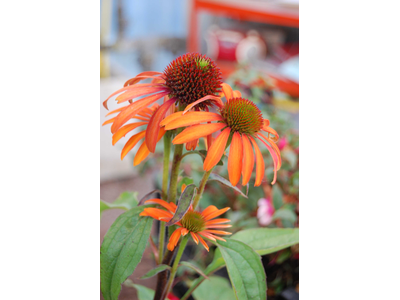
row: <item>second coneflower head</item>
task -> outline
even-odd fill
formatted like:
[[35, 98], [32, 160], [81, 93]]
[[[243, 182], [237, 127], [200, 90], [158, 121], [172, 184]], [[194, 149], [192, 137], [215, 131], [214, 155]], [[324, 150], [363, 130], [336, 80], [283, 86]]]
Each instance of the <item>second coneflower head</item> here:
[[165, 126], [165, 130], [170, 130], [182, 127], [188, 127], [174, 138], [173, 143], [178, 144], [187, 143], [194, 140], [211, 135], [216, 132], [221, 131], [209, 148], [203, 166], [205, 171], [211, 170], [219, 161], [230, 141], [230, 146], [228, 160], [228, 170], [230, 183], [235, 186], [242, 176], [242, 184], [245, 185], [249, 182], [254, 166], [254, 161], [256, 164], [256, 175], [255, 186], [259, 186], [264, 178], [265, 168], [264, 160], [261, 152], [255, 140], [261, 141], [266, 146], [272, 157], [274, 165], [274, 177], [272, 184], [276, 183], [276, 175], [281, 166], [281, 157], [279, 149], [275, 143], [279, 138], [278, 133], [269, 126], [269, 120], [263, 118], [261, 112], [255, 104], [249, 100], [242, 98], [238, 91], [233, 91], [229, 85], [223, 83], [223, 90], [226, 100], [225, 104], [219, 108], [219, 113], [207, 112], [194, 112], [188, 111], [193, 107], [189, 105], [184, 112], [177, 112], [167, 117], [161, 122], [161, 126]]

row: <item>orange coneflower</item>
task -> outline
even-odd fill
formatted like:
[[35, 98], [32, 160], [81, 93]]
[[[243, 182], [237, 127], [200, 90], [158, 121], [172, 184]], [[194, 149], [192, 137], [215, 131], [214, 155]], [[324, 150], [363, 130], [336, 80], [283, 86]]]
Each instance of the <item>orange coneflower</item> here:
[[[159, 104], [155, 103], [152, 107], [148, 108], [144, 108], [136, 115], [130, 119], [135, 119], [141, 122], [131, 123], [123, 126], [116, 131], [113, 135], [112, 140], [112, 144], [114, 145], [123, 137], [128, 133], [141, 126], [148, 126], [149, 123], [152, 117], [160, 108]], [[132, 150], [135, 146], [141, 139], [146, 137], [146, 134], [149, 129], [147, 128], [132, 136], [126, 143], [121, 153], [121, 160], [126, 156], [128, 152]], [[145, 140], [139, 148], [134, 158], [134, 166], [139, 164], [148, 156], [150, 152], [146, 145]], [[163, 137], [165, 133], [165, 129], [161, 128], [158, 133], [156, 141], [157, 142]], [[114, 123], [116, 118], [112, 118], [103, 123], [103, 125]], [[112, 114], [117, 111], [113, 111], [109, 113], [108, 112], [107, 116]]]
[[[209, 251], [209, 247], [202, 237], [208, 238], [213, 241], [219, 240], [226, 241], [215, 234], [222, 235], [230, 235], [231, 233], [214, 229], [227, 228], [232, 226], [224, 223], [230, 222], [230, 220], [221, 218], [213, 219], [221, 215], [231, 208], [227, 207], [220, 210], [214, 206], [209, 206], [201, 212], [195, 211], [191, 206], [184, 216], [179, 222], [174, 224], [179, 226], [171, 235], [167, 246], [168, 250], [173, 251], [178, 242], [180, 237], [190, 233], [196, 244], [200, 241], [207, 251]], [[169, 203], [160, 199], [151, 199], [144, 202], [147, 204], [158, 204], [167, 209], [167, 211], [156, 208], [145, 208], [139, 216], [149, 216], [157, 220], [169, 222], [175, 213], [177, 206], [171, 202]]]
[[[188, 112], [193, 106], [198, 104], [196, 102], [190, 105], [182, 112], [178, 112], [170, 115], [161, 122], [161, 126], [165, 126], [165, 130], [171, 130], [176, 128], [190, 126], [177, 135], [172, 142], [175, 144], [187, 143], [193, 140], [208, 136], [209, 137], [215, 132], [221, 130], [221, 132], [209, 148], [203, 167], [205, 171], [211, 170], [220, 160], [230, 140], [231, 140], [228, 162], [228, 168], [229, 178], [232, 185], [236, 185], [242, 175], [242, 184], [245, 185], [249, 182], [254, 165], [254, 156], [253, 149], [254, 147], [256, 162], [256, 175], [255, 186], [259, 186], [264, 176], [265, 167], [262, 155], [255, 139], [257, 139], [264, 143], [273, 158], [274, 168], [274, 177], [272, 184], [276, 183], [276, 172], [281, 168], [281, 157], [279, 149], [275, 143], [279, 137], [276, 131], [269, 126], [269, 120], [263, 118], [261, 112], [255, 104], [249, 100], [242, 98], [240, 92], [232, 90], [229, 85], [223, 83], [223, 92], [227, 101], [220, 109], [219, 113], [205, 112]], [[261, 131], [268, 132], [266, 137]], [[212, 121], [217, 121], [217, 123], [209, 123]], [[209, 124], [200, 124], [207, 122]]]
[[[115, 95], [120, 94], [116, 99], [118, 103], [129, 101], [129, 104], [114, 112], [120, 112], [115, 119], [111, 128], [111, 132], [114, 133], [124, 125], [130, 119], [144, 108], [168, 94], [169, 100], [164, 102], [159, 109], [150, 120], [146, 134], [146, 143], [150, 152], [154, 152], [156, 146], [158, 133], [160, 129], [160, 123], [172, 105], [176, 103], [181, 104], [186, 106], [200, 99], [203, 101], [193, 109], [208, 111], [208, 107], [214, 104], [222, 106], [222, 103], [219, 97], [221, 86], [221, 72], [212, 60], [206, 56], [195, 53], [189, 53], [179, 57], [168, 65], [163, 73], [157, 72], [144, 72], [129, 80], [125, 83], [123, 88], [118, 90], [109, 96], [103, 103], [104, 107], [107, 108], [107, 101]], [[152, 83], [140, 84], [136, 84], [145, 79], [152, 79]], [[134, 102], [132, 100], [136, 98], [146, 95], [145, 97]], [[193, 144], [186, 146], [192, 148]]]

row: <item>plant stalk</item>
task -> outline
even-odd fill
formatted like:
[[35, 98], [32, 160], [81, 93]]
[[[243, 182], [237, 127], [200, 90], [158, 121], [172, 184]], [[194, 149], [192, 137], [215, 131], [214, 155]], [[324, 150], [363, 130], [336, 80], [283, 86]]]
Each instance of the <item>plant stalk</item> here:
[[183, 144], [177, 144], [179, 145], [175, 145], [173, 162], [172, 163], [170, 182], [168, 194], [168, 202], [171, 202], [176, 203], [177, 190], [178, 180], [179, 170], [183, 149]]
[[198, 205], [202, 195], [205, 188], [205, 186], [210, 175], [212, 171], [212, 169], [204, 173], [201, 181], [199, 187], [199, 189], [194, 199], [193, 203], [193, 207], [195, 210]]

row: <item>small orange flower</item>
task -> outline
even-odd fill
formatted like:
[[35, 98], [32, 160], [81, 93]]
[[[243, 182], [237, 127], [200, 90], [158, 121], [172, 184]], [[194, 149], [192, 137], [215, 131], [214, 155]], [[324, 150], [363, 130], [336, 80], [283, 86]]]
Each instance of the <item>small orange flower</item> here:
[[[254, 165], [254, 160], [253, 147], [255, 152], [256, 166], [256, 175], [255, 186], [259, 186], [264, 176], [265, 168], [263, 157], [255, 139], [257, 139], [264, 143], [273, 158], [274, 168], [274, 177], [272, 184], [276, 183], [276, 174], [281, 166], [281, 157], [279, 149], [275, 143], [279, 138], [278, 133], [269, 126], [269, 120], [263, 118], [261, 112], [254, 103], [246, 99], [242, 98], [239, 91], [233, 91], [229, 85], [223, 83], [223, 93], [226, 99], [226, 103], [219, 109], [219, 113], [205, 112], [198, 111], [194, 112], [189, 111], [194, 105], [198, 105], [201, 100], [195, 102], [188, 106], [183, 112], [179, 112], [172, 114], [164, 119], [160, 124], [167, 130], [189, 126], [176, 136], [172, 142], [176, 144], [188, 143], [199, 138], [209, 137], [214, 133], [221, 130], [220, 134], [216, 138], [211, 144], [212, 139], [209, 139], [210, 143], [207, 143], [209, 149], [203, 167], [205, 171], [211, 170], [220, 160], [230, 139], [231, 141], [228, 162], [228, 170], [230, 182], [235, 186], [242, 176], [242, 184], [245, 185], [249, 182]], [[262, 131], [267, 132], [267, 137], [262, 132]], [[216, 123], [211, 123], [211, 121], [216, 121]]]
[[[189, 53], [179, 57], [168, 66], [163, 73], [157, 72], [144, 72], [129, 80], [123, 85], [125, 86], [112, 94], [102, 103], [107, 110], [107, 101], [113, 96], [120, 94], [116, 99], [118, 103], [129, 102], [129, 104], [115, 111], [120, 113], [115, 118], [110, 131], [114, 134], [128, 121], [142, 110], [163, 97], [168, 96], [168, 100], [164, 102], [156, 113], [150, 118], [148, 126], [149, 130], [146, 131], [146, 143], [149, 151], [154, 153], [160, 128], [160, 123], [170, 109], [176, 103], [188, 105], [200, 99], [203, 100], [193, 109], [208, 111], [208, 106], [217, 105], [222, 106], [222, 100], [218, 97], [221, 90], [221, 71], [209, 57], [195, 53]], [[146, 79], [152, 79], [152, 83], [141, 84], [137, 83]], [[147, 96], [134, 102], [132, 100], [141, 96]], [[188, 144], [187, 148], [192, 149], [196, 144]]]
[[[123, 137], [128, 133], [141, 126], [146, 126], [146, 129], [132, 136], [126, 143], [121, 153], [121, 160], [126, 156], [128, 152], [132, 150], [139, 141], [144, 137], [146, 141], [147, 131], [149, 130], [148, 125], [152, 117], [160, 108], [159, 104], [155, 103], [151, 108], [146, 108], [142, 109], [139, 113], [130, 119], [135, 119], [141, 122], [131, 123], [123, 126], [116, 131], [113, 135], [112, 140], [112, 144], [114, 145]], [[144, 141], [139, 148], [134, 158], [134, 166], [139, 164], [148, 156], [150, 152], [145, 141]], [[158, 131], [157, 142], [163, 137], [166, 131], [163, 127]], [[116, 118], [112, 118], [103, 123], [103, 125], [114, 123]], [[117, 112], [119, 110], [115, 110], [107, 114], [107, 116]]]
[[[196, 244], [200, 241], [207, 251], [209, 251], [209, 247], [202, 237], [208, 238], [213, 241], [220, 240], [225, 241], [224, 239], [216, 235], [230, 235], [231, 233], [214, 229], [227, 228], [233, 226], [228, 224], [222, 224], [225, 223], [230, 222], [230, 220], [221, 218], [213, 219], [221, 215], [231, 208], [227, 207], [219, 210], [219, 209], [212, 205], [201, 212], [195, 211], [191, 206], [189, 209], [181, 220], [174, 225], [180, 226], [172, 233], [167, 246], [168, 250], [173, 251], [178, 242], [180, 237], [190, 233]], [[147, 204], [158, 204], [167, 209], [167, 211], [156, 208], [146, 208], [139, 216], [149, 216], [157, 220], [168, 222], [174, 216], [177, 206], [173, 203], [169, 203], [160, 199], [151, 199], [144, 202]]]

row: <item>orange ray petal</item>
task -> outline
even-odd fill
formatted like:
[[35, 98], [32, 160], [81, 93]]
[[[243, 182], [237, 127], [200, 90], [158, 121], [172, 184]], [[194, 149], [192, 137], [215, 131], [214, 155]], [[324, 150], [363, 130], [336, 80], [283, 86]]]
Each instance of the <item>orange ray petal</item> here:
[[149, 118], [147, 117], [135, 116], [133, 117], [132, 118], [132, 119], [143, 120], [141, 121], [146, 121], [147, 124], [149, 122]]
[[222, 89], [224, 93], [225, 97], [227, 101], [228, 103], [230, 99], [233, 98], [233, 91], [231, 87], [227, 84], [226, 83], [222, 83]]
[[215, 113], [205, 112], [201, 112], [203, 111], [197, 112], [197, 111], [190, 114], [188, 114], [184, 115], [168, 123], [165, 127], [168, 130], [170, 130], [191, 125], [199, 124], [199, 123], [211, 121], [223, 121], [223, 119], [221, 115]]
[[149, 216], [157, 220], [158, 220], [161, 218], [167, 218], [171, 219], [173, 216], [170, 212], [156, 208], [145, 208], [144, 210], [147, 214]]
[[265, 127], [268, 127], [270, 123], [271, 122], [267, 119], [264, 119], [263, 124], [264, 122], [263, 126]]
[[272, 128], [268, 126], [265, 126], [261, 129], [263, 130], [269, 133], [269, 134], [273, 134], [275, 136], [270, 138], [275, 142], [277, 142], [279, 138], [279, 136], [277, 132]]
[[[141, 75], [137, 75], [137, 76], [128, 80], [125, 84], [130, 86], [134, 85], [138, 82], [142, 80], [149, 79], [157, 79], [164, 78], [161, 76], [155, 76]], [[151, 83], [149, 84], [153, 84], [155, 83]]]
[[232, 233], [224, 231], [216, 230], [205, 230], [205, 232], [214, 234], [225, 235], [231, 235]]
[[272, 185], [275, 184], [277, 177], [277, 170], [278, 170], [277, 166], [277, 162], [278, 158], [276, 154], [272, 148], [265, 142], [261, 139], [259, 138], [260, 141], [263, 142], [268, 149], [273, 159], [274, 169], [274, 177], [272, 182], [271, 183]]
[[255, 151], [256, 157], [256, 178], [254, 187], [255, 186], [259, 186], [264, 176], [265, 168], [263, 157], [259, 148], [257, 144], [253, 138], [251, 136], [250, 139], [253, 145]]
[[233, 134], [232, 141], [230, 147], [228, 159], [228, 167], [229, 179], [232, 185], [236, 186], [240, 179], [241, 174], [242, 170], [243, 152], [243, 148], [242, 141], [240, 133], [236, 132]]
[[146, 95], [152, 94], [158, 92], [165, 91], [165, 89], [161, 87], [146, 87], [144, 88], [138, 88], [132, 91], [127, 91], [117, 97], [116, 98], [117, 103], [121, 103], [141, 96]]
[[128, 140], [123, 149], [121, 153], [121, 160], [123, 160], [123, 159], [126, 155], [139, 141], [141, 139], [145, 136], [145, 130], [134, 135]]
[[205, 209], [203, 210], [205, 211], [201, 212], [201, 214], [203, 217], [204, 218], [208, 216], [210, 214], [216, 211], [218, 211], [218, 208], [216, 206], [212, 205], [209, 206]]
[[172, 252], [178, 242], [181, 235], [181, 229], [183, 228], [177, 228], [172, 234], [169, 240], [169, 242], [167, 246], [167, 249]]
[[205, 231], [200, 232], [198, 233], [204, 237], [208, 238], [214, 241], [217, 240], [225, 241], [226, 243], [226, 240], [218, 236], [212, 234]]
[[166, 113], [169, 110], [170, 106], [174, 104], [176, 100], [176, 98], [172, 98], [160, 106], [156, 111], [151, 118], [147, 127], [146, 134], [146, 139], [145, 137], [147, 147], [150, 152], [154, 153], [156, 147], [157, 141], [159, 135], [160, 129], [165, 132], [164, 128], [160, 128], [160, 124]]
[[179, 111], [177, 112], [176, 112], [164, 118], [160, 124], [160, 126], [164, 126], [169, 123], [181, 117], [182, 117], [182, 113], [183, 112]]
[[187, 151], [190, 151], [195, 150], [198, 144], [198, 139], [195, 139], [195, 140], [188, 142], [187, 142], [185, 147]]
[[[154, 71], [148, 71], [140, 73], [135, 77], [139, 76], [156, 76], [163, 75], [163, 73]], [[124, 86], [130, 85], [129, 84], [133, 79], [136, 79], [134, 78], [136, 77], [130, 79], [126, 82], [125, 82]]]
[[207, 229], [214, 228], [229, 228], [233, 226], [229, 224], [221, 224], [219, 225], [211, 225], [207, 226]]
[[140, 126], [147, 124], [147, 122], [136, 122], [138, 123], [133, 123], [125, 125], [122, 127], [113, 135], [112, 140], [112, 145], [115, 145], [116, 143], [117, 142], [129, 132]]
[[112, 123], [115, 121], [116, 117], [113, 118], [108, 120], [103, 123], [102, 126]]
[[197, 236], [202, 245], [206, 248], [205, 249], [209, 252], [209, 248], [205, 241], [204, 241], [202, 237], [198, 236], [200, 235], [198, 233]]
[[[271, 148], [267, 146], [268, 149], [273, 159], [276, 159], [277, 163], [277, 169], [278, 171], [281, 167], [281, 162], [282, 164], [280, 151], [278, 147], [273, 141], [273, 140], [266, 137], [263, 134], [259, 133], [258, 134], [259, 138], [260, 136], [266, 140], [274, 150], [275, 151], [271, 151]], [[265, 145], [266, 143], [260, 139]], [[275, 156], [276, 154], [276, 158]]]
[[199, 243], [199, 239], [197, 237], [195, 233], [191, 232], [190, 233], [195, 243], [198, 244]]
[[251, 177], [252, 172], [254, 165], [254, 155], [252, 147], [247, 135], [243, 134], [242, 136], [243, 148], [243, 157], [242, 178], [242, 186], [247, 185]]
[[172, 143], [175, 144], [180, 144], [187, 143], [191, 141], [196, 140], [200, 138], [209, 135], [227, 126], [223, 123], [212, 123], [210, 124], [206, 124], [194, 125], [189, 127], [185, 129], [173, 139]]
[[212, 225], [225, 223], [230, 222], [230, 219], [222, 218], [218, 218], [220, 219], [216, 219], [208, 221], [204, 224], [207, 226]]
[[230, 209], [230, 207], [226, 207], [226, 208], [221, 209], [217, 211], [213, 212], [203, 219], [206, 221], [210, 220], [221, 215]]
[[122, 107], [121, 107], [110, 112], [105, 115], [108, 116], [110, 115], [121, 111], [127, 107], [127, 105]]
[[167, 94], [169, 92], [162, 92], [157, 94], [146, 97], [136, 101], [128, 106], [117, 116], [111, 128], [112, 133], [114, 133], [122, 126], [132, 117], [138, 113], [141, 109], [153, 103], [159, 99]]
[[242, 96], [240, 91], [236, 90], [234, 91], [233, 92], [233, 97], [236, 98], [240, 98]]
[[174, 214], [176, 209], [176, 207], [174, 208], [171, 204], [173, 203], [169, 203], [163, 200], [156, 198], [151, 199], [147, 200], [143, 203], [148, 204], [149, 204], [153, 203], [158, 204], [162, 206], [170, 211]]
[[[144, 141], [141, 146], [138, 150], [134, 158], [134, 166], [135, 166], [139, 164], [148, 156], [150, 152], [145, 141]], [[163, 128], [159, 131], [158, 136], [156, 143], [164, 136], [165, 132], [165, 131]]]
[[198, 104], [204, 101], [209, 100], [213, 101], [215, 105], [219, 107], [219, 108], [223, 108], [225, 106], [220, 98], [221, 97], [211, 96], [213, 95], [208, 95], [194, 102], [187, 106], [183, 112], [183, 114], [185, 114], [194, 107]]
[[228, 127], [220, 133], [216, 139], [211, 146], [207, 154], [207, 156], [204, 162], [203, 167], [204, 170], [207, 171], [211, 170], [220, 160], [225, 150], [226, 144], [228, 140], [231, 131], [232, 130]]

